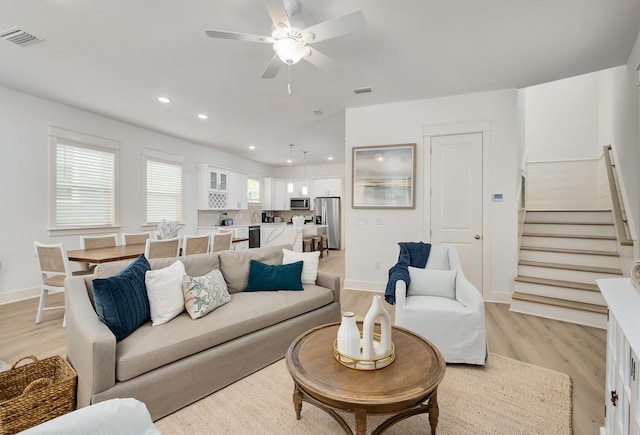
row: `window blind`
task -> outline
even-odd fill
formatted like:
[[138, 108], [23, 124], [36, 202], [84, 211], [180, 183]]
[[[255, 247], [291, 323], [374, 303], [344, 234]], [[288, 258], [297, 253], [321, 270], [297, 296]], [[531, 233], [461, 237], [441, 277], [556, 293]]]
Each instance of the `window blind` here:
[[155, 160], [147, 159], [146, 169], [147, 175], [146, 200], [147, 223], [158, 223], [165, 219], [169, 221], [182, 221], [182, 166], [178, 164]]
[[55, 223], [57, 227], [70, 227], [114, 225], [115, 217], [114, 201], [115, 193], [115, 152], [57, 142], [56, 149]]
[[248, 203], [260, 203], [261, 199], [260, 194], [260, 181], [255, 179], [250, 179], [249, 177], [248, 182]]

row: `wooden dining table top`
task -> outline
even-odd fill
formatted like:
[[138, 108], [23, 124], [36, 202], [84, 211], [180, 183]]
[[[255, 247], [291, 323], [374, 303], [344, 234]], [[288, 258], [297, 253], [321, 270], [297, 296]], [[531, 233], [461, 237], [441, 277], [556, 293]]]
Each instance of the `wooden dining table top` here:
[[88, 249], [68, 250], [67, 254], [69, 261], [87, 262], [96, 264], [121, 260], [132, 259], [136, 258], [145, 252], [145, 244], [134, 244], [130, 245], [120, 245], [111, 247]]

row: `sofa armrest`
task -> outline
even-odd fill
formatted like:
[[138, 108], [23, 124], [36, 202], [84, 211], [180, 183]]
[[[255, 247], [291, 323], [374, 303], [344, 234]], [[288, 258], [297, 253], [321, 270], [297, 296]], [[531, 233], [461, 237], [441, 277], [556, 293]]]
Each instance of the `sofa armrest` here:
[[332, 289], [334, 293], [334, 302], [339, 303], [340, 301], [340, 276], [338, 275], [326, 272], [318, 271], [316, 281], [316, 285]]
[[480, 311], [484, 312], [484, 301], [481, 294], [475, 286], [468, 281], [464, 275], [459, 273], [456, 280], [456, 299], [464, 305], [475, 311]]
[[65, 279], [65, 295], [67, 350], [67, 358], [78, 374], [77, 406], [82, 407], [90, 404], [92, 395], [113, 387], [115, 383], [116, 338], [106, 325], [101, 322], [90, 300], [85, 278], [80, 276]]
[[405, 281], [401, 279], [396, 281], [395, 290], [395, 301], [396, 305], [401, 307], [406, 305], [406, 300], [407, 286]]

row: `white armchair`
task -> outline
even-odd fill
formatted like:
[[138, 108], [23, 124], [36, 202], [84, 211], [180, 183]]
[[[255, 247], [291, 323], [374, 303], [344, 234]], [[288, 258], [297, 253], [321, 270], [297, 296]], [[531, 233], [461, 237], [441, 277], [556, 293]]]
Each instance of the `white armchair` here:
[[464, 276], [455, 247], [447, 246], [432, 246], [425, 269], [409, 267], [410, 283], [408, 288], [403, 280], [396, 281], [395, 292], [396, 307], [395, 318], [396, 325], [408, 329], [425, 337], [439, 349], [447, 363], [464, 363], [481, 365], [485, 364], [488, 354], [484, 312], [484, 301], [482, 295]]

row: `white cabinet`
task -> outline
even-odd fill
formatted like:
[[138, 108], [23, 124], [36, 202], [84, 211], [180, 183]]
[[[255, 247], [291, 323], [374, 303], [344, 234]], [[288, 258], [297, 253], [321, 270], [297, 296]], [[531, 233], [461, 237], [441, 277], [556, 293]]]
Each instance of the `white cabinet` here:
[[229, 171], [227, 180], [228, 186], [227, 208], [233, 210], [244, 210], [248, 209], [248, 175], [240, 173], [230, 172]]
[[640, 311], [640, 292], [630, 282], [629, 278], [618, 278], [614, 279], [600, 279], [596, 281], [609, 307], [607, 330], [607, 347], [605, 403], [605, 422], [604, 433], [612, 435], [640, 434], [640, 404], [638, 372], [638, 355], [640, 351], [640, 333], [638, 312]]
[[224, 192], [228, 191], [228, 173], [222, 169], [213, 167], [209, 167], [209, 190], [212, 191]]
[[248, 208], [247, 189], [248, 176], [245, 174], [224, 169], [201, 163], [198, 167], [198, 209], [207, 210], [243, 210]]
[[262, 205], [264, 210], [272, 211], [289, 210], [289, 195], [287, 192], [287, 180], [281, 179], [277, 179], [268, 177], [263, 179]]
[[313, 189], [315, 197], [342, 197], [342, 178], [319, 178], [314, 180], [314, 187]]

